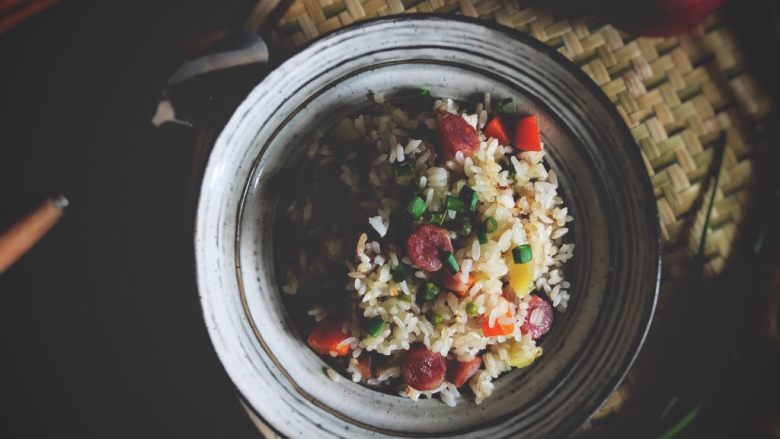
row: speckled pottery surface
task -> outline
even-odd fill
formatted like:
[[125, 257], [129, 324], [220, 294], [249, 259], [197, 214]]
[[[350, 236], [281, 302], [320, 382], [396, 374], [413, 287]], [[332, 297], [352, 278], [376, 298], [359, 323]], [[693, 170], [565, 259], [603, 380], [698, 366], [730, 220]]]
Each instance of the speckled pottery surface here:
[[[216, 142], [203, 181], [197, 215], [195, 244], [198, 280], [205, 321], [218, 356], [248, 406], [280, 436], [300, 438], [331, 437], [355, 438], [376, 437], [555, 437], [570, 434], [594, 412], [625, 375], [644, 340], [654, 310], [659, 277], [660, 247], [655, 199], [638, 148], [611, 104], [586, 76], [557, 53], [529, 37], [506, 28], [472, 20], [416, 15], [375, 20], [341, 29], [317, 41], [273, 71], [242, 103]], [[324, 372], [325, 363], [310, 350], [290, 322], [274, 272], [274, 211], [281, 186], [273, 184], [275, 175], [305, 152], [303, 138], [368, 105], [368, 92], [382, 93], [390, 100], [401, 100], [428, 88], [432, 95], [477, 102], [486, 91], [497, 97], [514, 97], [521, 112], [538, 114], [547, 154], [546, 163], [558, 173], [562, 193], [575, 219], [570, 228], [577, 249], [566, 270], [572, 285], [569, 307], [543, 341], [544, 355], [529, 368], [514, 370], [497, 380], [493, 395], [479, 406], [464, 396], [453, 409], [436, 399], [417, 401], [373, 391], [345, 378], [334, 383]]]

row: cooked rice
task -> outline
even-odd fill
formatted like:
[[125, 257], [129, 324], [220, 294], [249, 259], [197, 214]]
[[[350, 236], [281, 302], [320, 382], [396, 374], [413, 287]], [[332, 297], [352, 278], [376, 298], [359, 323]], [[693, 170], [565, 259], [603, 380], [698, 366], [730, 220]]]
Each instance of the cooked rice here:
[[333, 369], [329, 367], [325, 369], [328, 376], [332, 381], [337, 382], [341, 379], [341, 376]]
[[[520, 352], [532, 359], [542, 354], [531, 336], [520, 331], [523, 321], [539, 323], [541, 317], [538, 310], [528, 315], [529, 294], [514, 304], [503, 297], [504, 281], [509, 271], [506, 254], [514, 246], [530, 244], [533, 254], [533, 287], [547, 295], [558, 312], [568, 307], [570, 283], [564, 280], [563, 264], [573, 257], [574, 244], [563, 242], [572, 218], [559, 195], [557, 175], [543, 165], [544, 152], [524, 152], [510, 157], [514, 180], [499, 162], [512, 149], [482, 134], [491, 106], [491, 97], [487, 94], [475, 113], [460, 114], [468, 123], [478, 129], [481, 139], [478, 151], [468, 158], [459, 153], [452, 162], [436, 166], [437, 150], [425, 140], [410, 137], [410, 130], [421, 129], [436, 131], [437, 120], [431, 112], [411, 115], [385, 102], [382, 94], [374, 93], [372, 99], [383, 111], [358, 115], [352, 122], [374, 149], [367, 181], [362, 181], [353, 163], [342, 163], [337, 179], [353, 194], [373, 193], [372, 201], [364, 201], [361, 206], [367, 213], [362, 226], [366, 232], [373, 230], [381, 238], [392, 232], [391, 212], [400, 205], [389, 188], [402, 182], [394, 171], [399, 162], [413, 164], [413, 175], [406, 179], [418, 186], [429, 211], [440, 210], [449, 194], [458, 194], [464, 185], [469, 185], [480, 198], [479, 213], [481, 217], [493, 216], [497, 223], [496, 231], [488, 235], [488, 243], [480, 244], [474, 235], [456, 248], [455, 256], [466, 276], [470, 273], [477, 279], [464, 298], [444, 292], [432, 301], [417, 305], [416, 291], [430, 276], [419, 269], [403, 283], [394, 281], [390, 269], [401, 261], [412, 264], [401, 249], [369, 240], [368, 233], [361, 233], [353, 251], [346, 251], [339, 241], [322, 241], [327, 259], [342, 262], [350, 279], [345, 288], [352, 299], [347, 326], [354, 339], [350, 341], [355, 349], [345, 368], [354, 382], [363, 380], [356, 357], [366, 351], [384, 355], [395, 361], [413, 343], [422, 343], [430, 350], [460, 361], [469, 361], [482, 352], [483, 367], [468, 383], [478, 404], [492, 393], [494, 379], [512, 368], [509, 363], [510, 352]], [[454, 406], [461, 393], [446, 379], [438, 389], [423, 393], [405, 385], [398, 390], [399, 394], [415, 400], [437, 394], [446, 405]], [[487, 337], [464, 309], [471, 301], [491, 326], [497, 323], [514, 326], [514, 331], [506, 336]], [[300, 218], [303, 225], [316, 226], [318, 214], [309, 195], [302, 200], [293, 201], [286, 211], [292, 220]], [[317, 269], [314, 256], [301, 252], [298, 274], [288, 271], [282, 291], [295, 295], [299, 287], [298, 275]], [[323, 134], [317, 134], [305, 157], [315, 162], [323, 158], [333, 158], [333, 148], [323, 144]], [[364, 318], [380, 317], [389, 324], [375, 337], [360, 330], [360, 315]], [[367, 383], [381, 385], [401, 375], [396, 365], [385, 369]], [[434, 101], [433, 110], [458, 114], [458, 104], [449, 98]], [[325, 306], [315, 306], [308, 312], [317, 322], [329, 315]], [[435, 325], [428, 319], [430, 315], [442, 316], [443, 324]], [[328, 367], [327, 375], [336, 382], [340, 375]], [[412, 296], [412, 302], [400, 300], [400, 294]], [[344, 158], [348, 161], [357, 159], [353, 153]]]

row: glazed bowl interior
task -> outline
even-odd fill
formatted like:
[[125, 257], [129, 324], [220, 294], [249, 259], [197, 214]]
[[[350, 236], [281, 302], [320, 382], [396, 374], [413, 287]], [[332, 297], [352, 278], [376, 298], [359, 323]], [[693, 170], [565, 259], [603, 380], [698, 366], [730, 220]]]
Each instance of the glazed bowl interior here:
[[[636, 145], [603, 95], [571, 66], [527, 38], [469, 21], [429, 17], [379, 20], [335, 34], [315, 44], [280, 67], [252, 92], [220, 136], [206, 171], [197, 218], [196, 249], [198, 276], [205, 319], [216, 350], [237, 388], [250, 406], [278, 432], [291, 437], [456, 436], [477, 432], [494, 437], [555, 435], [572, 431], [592, 413], [625, 374], [645, 335], [654, 308], [658, 274], [659, 247], [654, 202]], [[400, 106], [424, 88], [433, 95], [478, 103], [486, 92], [497, 98], [513, 97], [521, 112], [538, 115], [547, 156], [546, 164], [558, 174], [562, 195], [574, 219], [568, 241], [576, 244], [575, 256], [566, 266], [571, 296], [567, 312], [556, 315], [556, 323], [541, 344], [545, 354], [529, 368], [517, 369], [496, 380], [493, 395], [478, 406], [465, 396], [454, 409], [435, 399], [416, 401], [368, 389], [345, 378], [334, 383], [324, 372], [326, 364], [305, 345], [281, 299], [281, 286], [274, 273], [274, 223], [278, 199], [285, 190], [277, 176], [293, 167], [307, 149], [306, 139], [318, 130], [325, 130], [342, 118], [368, 106], [368, 94], [379, 93]]]

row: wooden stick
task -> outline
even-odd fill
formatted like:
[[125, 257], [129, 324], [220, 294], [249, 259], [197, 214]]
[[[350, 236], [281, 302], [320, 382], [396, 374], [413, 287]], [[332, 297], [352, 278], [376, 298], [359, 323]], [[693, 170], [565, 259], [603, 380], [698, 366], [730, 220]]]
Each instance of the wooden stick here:
[[37, 209], [17, 223], [0, 236], [0, 273], [4, 272], [41, 239], [61, 218], [68, 203], [65, 197], [61, 196], [55, 199], [49, 199], [40, 205]]
[[0, 0], [0, 14], [2, 14], [15, 8], [26, 1], [27, 0]]
[[0, 35], [12, 29], [32, 17], [49, 8], [60, 1], [58, 0], [28, 0], [23, 3], [23, 5], [9, 12], [8, 14], [0, 16]]

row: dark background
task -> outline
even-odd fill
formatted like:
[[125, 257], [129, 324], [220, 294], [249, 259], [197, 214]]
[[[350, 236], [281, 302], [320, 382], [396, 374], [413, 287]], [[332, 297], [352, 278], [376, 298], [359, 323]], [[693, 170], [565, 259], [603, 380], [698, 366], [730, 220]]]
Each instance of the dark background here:
[[[178, 126], [152, 127], [150, 123], [164, 80], [176, 63], [174, 53], [189, 37], [242, 22], [255, 2], [251, 0], [181, 0], [117, 2], [68, 0], [0, 38], [0, 231], [49, 195], [66, 194], [72, 203], [65, 218], [44, 240], [0, 278], [0, 437], [106, 437], [219, 438], [259, 437], [239, 403], [231, 383], [215, 355], [202, 320], [195, 281], [192, 248], [192, 163], [194, 131]], [[759, 360], [716, 370], [702, 385], [711, 403], [685, 437], [720, 437], [746, 425], [749, 433], [728, 436], [755, 436], [758, 394], [773, 392], [764, 379], [777, 374]], [[742, 44], [749, 65], [769, 93], [780, 100], [779, 33], [768, 20], [764, 1], [734, 0], [727, 11]], [[735, 320], [731, 302], [728, 307], [730, 327], [753, 327], [757, 311]], [[776, 175], [776, 158], [759, 161], [766, 174]], [[623, 425], [631, 438], [650, 433], [634, 425]], [[775, 180], [762, 186], [769, 195], [778, 187]], [[670, 359], [670, 375], [679, 375], [678, 363]], [[753, 212], [753, 223], [765, 216], [759, 208]], [[705, 360], [703, 370], [714, 370], [713, 365]], [[737, 282], [736, 291], [752, 290]], [[751, 302], [761, 295], [749, 294]]]
[[62, 222], [36, 247], [0, 278], [0, 437], [258, 437], [215, 355], [203, 324], [193, 272], [192, 245], [187, 193], [190, 189], [192, 132], [177, 126], [154, 129], [149, 122], [171, 61], [171, 50], [188, 37], [245, 18], [253, 2], [237, 0], [175, 1], [67, 1], [0, 38], [0, 229], [49, 195], [66, 193], [72, 204]]

